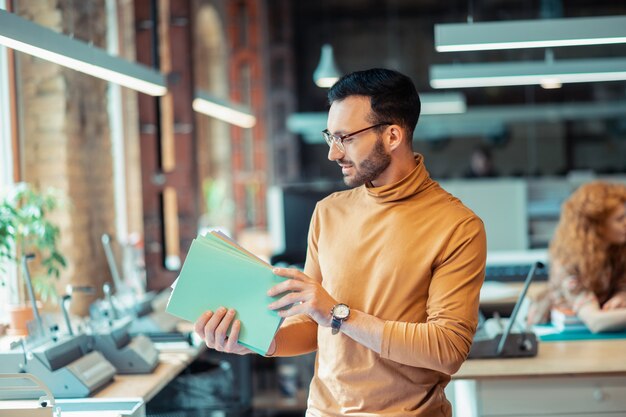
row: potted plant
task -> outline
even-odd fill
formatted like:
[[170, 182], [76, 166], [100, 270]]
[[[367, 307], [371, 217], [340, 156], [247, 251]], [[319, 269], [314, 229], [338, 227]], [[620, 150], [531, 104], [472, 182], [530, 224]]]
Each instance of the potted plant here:
[[[56, 301], [55, 281], [59, 278], [61, 269], [66, 266], [66, 260], [58, 249], [60, 230], [50, 219], [49, 214], [58, 207], [59, 200], [52, 189], [41, 193], [28, 183], [18, 183], [7, 194], [0, 197], [0, 275], [10, 291], [10, 300], [11, 328], [13, 334], [26, 334], [26, 322], [32, 319], [32, 308], [26, 301], [25, 282], [19, 278], [24, 275], [20, 268], [23, 257], [30, 253], [36, 254], [35, 272], [32, 276], [34, 290], [42, 301]], [[17, 272], [17, 278], [10, 283], [8, 271], [11, 264]]]

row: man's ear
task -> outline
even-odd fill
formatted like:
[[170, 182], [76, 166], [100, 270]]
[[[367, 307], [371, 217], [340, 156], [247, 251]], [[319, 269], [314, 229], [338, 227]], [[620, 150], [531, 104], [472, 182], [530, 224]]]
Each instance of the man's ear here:
[[393, 151], [399, 147], [399, 146], [403, 146], [403, 142], [405, 141], [405, 137], [404, 130], [400, 128], [400, 126], [394, 124], [389, 127], [387, 131], [388, 137], [389, 151]]

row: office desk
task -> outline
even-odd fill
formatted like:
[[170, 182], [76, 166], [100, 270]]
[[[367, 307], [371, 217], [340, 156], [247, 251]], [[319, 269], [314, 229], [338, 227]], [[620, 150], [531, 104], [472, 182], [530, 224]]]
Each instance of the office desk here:
[[588, 416], [593, 415], [626, 416], [626, 340], [606, 340], [602, 341], [540, 342], [538, 356], [534, 358], [511, 359], [467, 360], [454, 377], [448, 393], [455, 410], [455, 417], [476, 416], [553, 416]]
[[96, 393], [93, 398], [119, 398], [138, 397], [142, 399], [147, 403], [193, 361], [206, 347], [204, 344], [197, 347], [192, 347], [182, 350], [162, 351], [159, 355], [160, 362], [156, 369], [150, 374], [124, 375], [116, 375], [113, 382]]

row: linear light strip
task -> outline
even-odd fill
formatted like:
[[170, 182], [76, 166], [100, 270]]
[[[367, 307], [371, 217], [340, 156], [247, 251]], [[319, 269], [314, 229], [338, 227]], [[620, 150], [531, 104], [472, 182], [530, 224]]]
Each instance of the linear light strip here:
[[[553, 103], [529, 105], [484, 106], [469, 107], [466, 113], [456, 114], [425, 115], [421, 117], [414, 133], [414, 140], [429, 140], [452, 136], [493, 135], [504, 132], [505, 124], [512, 123], [522, 123], [538, 121], [579, 120], [606, 119], [618, 118], [626, 114], [626, 100], [617, 101]], [[290, 131], [301, 134], [306, 143], [325, 143], [321, 133], [327, 122], [327, 113], [294, 113], [289, 115], [287, 119], [287, 126]]]
[[486, 50], [553, 47], [626, 43], [626, 16], [608, 16], [604, 17], [594, 17], [551, 19], [525, 20], [498, 22], [466, 23], [458, 24], [435, 24], [435, 49], [439, 52], [471, 51]]
[[501, 86], [526, 85], [541, 84], [547, 81], [565, 83], [612, 81], [626, 80], [626, 58], [607, 58], [603, 59], [573, 60], [548, 62], [519, 62], [497, 63], [443, 65], [431, 66], [430, 71], [430, 83], [433, 88], [455, 88]]
[[446, 114], [456, 114], [466, 112], [466, 101], [465, 97], [462, 93], [454, 92], [446, 92], [444, 93], [420, 93], [421, 107], [421, 115]]
[[73, 39], [31, 22], [13, 14], [0, 9], [0, 44], [5, 46], [37, 57], [132, 89], [153, 96], [163, 96], [167, 91], [165, 77], [157, 71], [142, 65], [111, 55], [99, 48], [93, 47], [81, 41]]
[[192, 106], [195, 111], [244, 128], [252, 128], [256, 123], [256, 118], [249, 109], [243, 106], [214, 97], [203, 91], [196, 90]]

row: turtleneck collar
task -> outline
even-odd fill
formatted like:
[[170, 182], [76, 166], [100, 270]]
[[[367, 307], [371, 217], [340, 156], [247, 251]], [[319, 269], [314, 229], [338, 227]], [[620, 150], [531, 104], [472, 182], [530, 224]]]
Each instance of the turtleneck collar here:
[[409, 174], [399, 181], [391, 184], [384, 185], [379, 187], [375, 187], [370, 183], [365, 184], [365, 189], [369, 196], [375, 199], [377, 202], [384, 203], [397, 201], [405, 199], [418, 193], [424, 189], [431, 182], [429, 174], [424, 165], [422, 155], [415, 153], [415, 158], [417, 165]]

